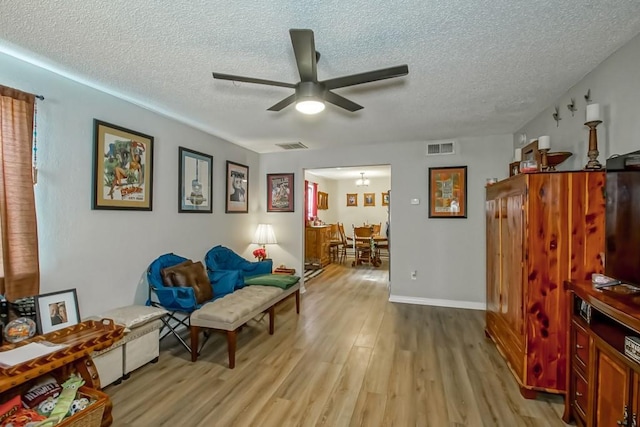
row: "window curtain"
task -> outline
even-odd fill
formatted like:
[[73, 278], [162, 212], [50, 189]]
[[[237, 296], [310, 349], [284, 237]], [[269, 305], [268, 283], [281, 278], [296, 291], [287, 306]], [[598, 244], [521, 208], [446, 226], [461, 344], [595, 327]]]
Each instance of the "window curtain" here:
[[0, 293], [11, 301], [21, 297], [39, 294], [39, 267], [37, 229], [32, 169], [32, 148], [35, 96], [0, 85], [0, 226], [2, 231], [1, 266]]
[[312, 198], [313, 196], [312, 203], [312, 214], [314, 218], [318, 218], [318, 209], [317, 211], [318, 205], [318, 196], [317, 198], [318, 192], [318, 184], [316, 183], [312, 183], [313, 191]]

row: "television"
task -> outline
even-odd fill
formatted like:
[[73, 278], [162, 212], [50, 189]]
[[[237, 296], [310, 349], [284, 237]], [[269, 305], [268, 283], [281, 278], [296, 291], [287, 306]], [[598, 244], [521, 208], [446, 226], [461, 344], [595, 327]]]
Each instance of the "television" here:
[[640, 151], [630, 153], [606, 160], [606, 169], [605, 260], [605, 275], [630, 285], [640, 287]]

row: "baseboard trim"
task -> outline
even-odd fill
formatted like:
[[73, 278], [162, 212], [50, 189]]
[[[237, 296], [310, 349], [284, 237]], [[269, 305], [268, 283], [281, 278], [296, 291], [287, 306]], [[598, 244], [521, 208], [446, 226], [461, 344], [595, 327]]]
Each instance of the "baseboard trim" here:
[[486, 304], [477, 302], [436, 299], [427, 298], [409, 297], [394, 295], [390, 295], [389, 300], [391, 302], [398, 303], [422, 305], [465, 309], [480, 310], [486, 310]]

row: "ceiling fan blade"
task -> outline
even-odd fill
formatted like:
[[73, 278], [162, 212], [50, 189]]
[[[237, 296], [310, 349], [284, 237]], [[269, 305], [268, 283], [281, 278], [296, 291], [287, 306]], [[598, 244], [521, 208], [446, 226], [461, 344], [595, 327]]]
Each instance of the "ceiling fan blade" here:
[[301, 80], [304, 82], [317, 82], [317, 62], [313, 31], [308, 29], [290, 29], [290, 34], [294, 52]]
[[324, 95], [324, 99], [328, 102], [345, 109], [351, 112], [354, 112], [363, 108], [362, 106], [351, 101], [341, 96], [327, 90]]
[[296, 98], [296, 94], [295, 93], [290, 96], [286, 98], [269, 108], [268, 107], [268, 111], [279, 111], [291, 104], [295, 102]]
[[267, 85], [283, 87], [291, 88], [295, 88], [297, 85], [288, 83], [269, 80], [247, 77], [240, 76], [213, 72], [213, 78], [218, 79], [235, 81]]
[[408, 75], [408, 65], [402, 65], [373, 71], [372, 71], [326, 80], [321, 82], [328, 90], [361, 84], [381, 80]]

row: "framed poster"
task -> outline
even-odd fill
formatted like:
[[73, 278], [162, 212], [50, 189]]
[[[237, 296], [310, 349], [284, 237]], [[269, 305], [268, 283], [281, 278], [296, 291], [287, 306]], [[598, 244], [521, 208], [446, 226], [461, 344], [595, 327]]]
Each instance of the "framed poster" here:
[[467, 166], [458, 166], [456, 167], [451, 167], [429, 168], [429, 218], [467, 218]]
[[183, 147], [179, 147], [179, 198], [178, 213], [212, 213], [212, 179], [213, 181], [212, 167], [213, 157], [209, 155], [188, 149]]
[[357, 207], [357, 193], [347, 193], [347, 207]]
[[35, 296], [37, 327], [39, 333], [43, 334], [70, 326], [77, 325], [80, 321], [80, 316], [77, 298], [76, 289], [71, 289], [62, 291], [38, 295]]
[[153, 159], [154, 137], [94, 119], [94, 147], [92, 197], [92, 209], [125, 210], [152, 210], [153, 180]]
[[294, 173], [288, 173], [286, 174], [267, 174], [267, 212], [294, 212]]
[[249, 167], [245, 165], [240, 164], [230, 161], [226, 161], [226, 192], [225, 213], [248, 213], [249, 173]]
[[375, 193], [364, 193], [364, 206], [367, 207], [371, 207], [375, 206]]
[[388, 206], [389, 204], [389, 193], [388, 191], [386, 192], [381, 193], [382, 199], [382, 206]]

